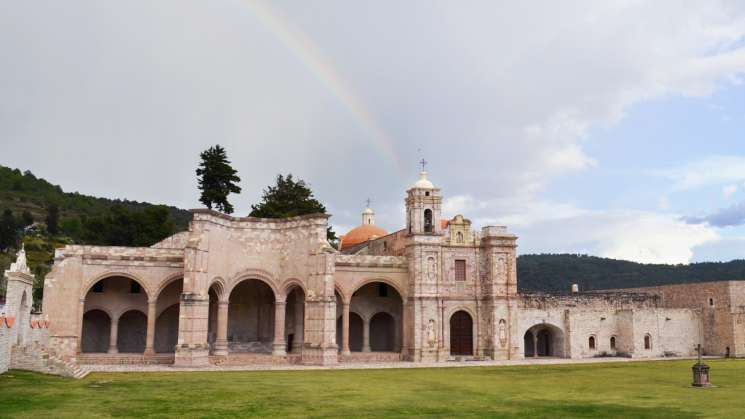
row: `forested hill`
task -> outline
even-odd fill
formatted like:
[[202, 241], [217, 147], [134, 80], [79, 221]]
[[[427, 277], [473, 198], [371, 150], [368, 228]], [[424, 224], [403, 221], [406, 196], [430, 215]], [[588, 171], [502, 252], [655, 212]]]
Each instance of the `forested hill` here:
[[518, 256], [518, 288], [523, 291], [551, 291], [568, 292], [572, 283], [578, 284], [581, 290], [590, 290], [637, 287], [681, 283], [689, 283], [722, 280], [745, 280], [745, 260], [735, 260], [728, 262], [716, 262], [694, 263], [685, 265], [643, 264], [627, 261], [582, 255], [566, 254], [539, 254]]
[[[135, 211], [155, 206], [149, 203], [126, 200], [101, 198], [84, 195], [74, 192], [64, 192], [62, 188], [34, 175], [29, 171], [22, 172], [18, 169], [12, 169], [0, 165], [0, 211], [10, 209], [15, 215], [20, 217], [25, 210], [33, 216], [34, 220], [43, 222], [47, 215], [49, 207], [53, 205], [58, 206], [60, 213], [60, 225], [75, 229], [75, 221], [68, 220], [83, 220], [93, 217], [99, 217], [107, 213], [114, 207], [119, 207]], [[191, 217], [190, 212], [171, 206], [163, 206], [168, 212], [169, 217], [178, 231], [186, 229]]]

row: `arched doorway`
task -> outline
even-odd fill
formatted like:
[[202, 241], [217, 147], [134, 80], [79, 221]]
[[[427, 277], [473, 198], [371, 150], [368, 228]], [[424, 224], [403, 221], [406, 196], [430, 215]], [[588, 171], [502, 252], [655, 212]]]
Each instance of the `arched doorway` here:
[[558, 327], [548, 324], [540, 324], [532, 327], [527, 330], [524, 336], [524, 357], [563, 357], [563, 332]]
[[469, 355], [473, 355], [473, 322], [471, 316], [465, 311], [460, 310], [454, 313], [450, 319], [450, 354], [460, 356]]
[[182, 293], [183, 285], [183, 279], [178, 279], [167, 285], [160, 293], [157, 298], [156, 307], [156, 318], [154, 336], [154, 351], [160, 353], [173, 353], [177, 344], [178, 336], [180, 308], [180, 297]]
[[370, 347], [373, 352], [391, 352], [395, 350], [395, 319], [388, 313], [380, 312], [375, 314], [370, 321]]
[[140, 353], [144, 352], [146, 342], [147, 324], [147, 317], [143, 312], [136, 310], [130, 310], [119, 316], [118, 323], [117, 348], [120, 353]]
[[228, 331], [227, 335], [230, 352], [242, 352], [271, 353], [273, 348], [275, 301], [274, 291], [263, 281], [256, 279], [246, 279], [234, 287], [229, 297], [228, 318]]
[[110, 347], [109, 340], [110, 336], [111, 320], [108, 314], [102, 310], [93, 309], [86, 312], [83, 317], [82, 339], [81, 344], [81, 351], [85, 353], [106, 353]]
[[304, 341], [304, 326], [305, 304], [305, 294], [301, 287], [295, 285], [291, 290], [286, 299], [285, 312], [285, 331], [286, 353], [300, 353], [302, 349]]
[[[19, 307], [18, 322], [19, 325], [29, 325], [29, 316], [30, 312], [29, 303], [29, 298], [25, 290], [22, 295]], [[21, 345], [25, 343], [26, 339], [25, 335], [27, 331], [27, 327], [19, 327], [17, 331], [16, 338], [16, 344]]]
[[[148, 313], [148, 296], [142, 284], [133, 278], [122, 276], [111, 276], [102, 279], [93, 284], [87, 292], [84, 298], [83, 314], [80, 319], [80, 335], [79, 348], [81, 352], [93, 351], [114, 353], [122, 351], [143, 353], [147, 331], [147, 317], [144, 313]], [[108, 342], [108, 348], [104, 350], [101, 342]], [[95, 310], [103, 313], [96, 313], [86, 314]], [[110, 318], [106, 313], [111, 313], [114, 318]], [[122, 313], [117, 319], [116, 313]], [[104, 321], [103, 314], [108, 321]]]
[[[401, 348], [403, 300], [401, 296], [394, 286], [382, 281], [378, 281], [364, 284], [352, 294], [350, 305], [349, 346], [351, 352], [360, 351], [367, 352], [374, 351], [399, 352]], [[361, 344], [358, 349], [356, 338], [361, 335]], [[362, 323], [359, 329], [357, 321]], [[357, 315], [356, 319], [353, 313]]]

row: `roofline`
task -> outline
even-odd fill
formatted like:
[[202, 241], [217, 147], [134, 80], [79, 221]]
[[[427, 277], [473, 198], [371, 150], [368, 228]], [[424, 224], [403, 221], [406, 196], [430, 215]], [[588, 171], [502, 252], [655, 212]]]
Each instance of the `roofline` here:
[[331, 214], [317, 213], [308, 214], [283, 218], [266, 218], [246, 216], [247, 217], [236, 217], [210, 209], [205, 208], [189, 209], [188, 211], [193, 214], [205, 214], [226, 220], [244, 222], [259, 222], [270, 223], [296, 221], [310, 219], [318, 219], [322, 218], [328, 220], [331, 216]]

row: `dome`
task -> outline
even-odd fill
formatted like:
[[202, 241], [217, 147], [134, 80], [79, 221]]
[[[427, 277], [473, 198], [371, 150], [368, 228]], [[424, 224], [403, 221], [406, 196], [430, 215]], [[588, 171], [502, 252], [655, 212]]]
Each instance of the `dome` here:
[[423, 171], [420, 172], [420, 176], [419, 180], [416, 181], [412, 187], [412, 188], [429, 189], [434, 189], [434, 184], [433, 186], [432, 182], [427, 179], [427, 172], [423, 170]]
[[366, 241], [384, 236], [388, 234], [385, 230], [373, 224], [365, 224], [360, 226], [356, 227], [351, 230], [341, 238], [341, 250], [366, 242]]

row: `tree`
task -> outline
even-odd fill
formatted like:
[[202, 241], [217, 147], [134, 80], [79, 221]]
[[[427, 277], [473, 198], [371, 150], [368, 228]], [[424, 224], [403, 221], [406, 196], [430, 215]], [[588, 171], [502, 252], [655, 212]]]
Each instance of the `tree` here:
[[34, 218], [32, 214], [27, 210], [24, 210], [22, 214], [22, 227], [26, 227], [32, 225], [34, 222]]
[[4, 249], [8, 247], [16, 244], [18, 238], [16, 221], [12, 211], [9, 209], [5, 209], [0, 220], [0, 249]]
[[55, 204], [50, 204], [48, 207], [47, 216], [46, 218], [47, 232], [55, 236], [58, 232], [59, 212], [59, 207]]
[[[304, 181], [299, 179], [296, 182], [291, 173], [286, 176], [279, 174], [276, 179], [276, 185], [270, 186], [263, 191], [262, 201], [257, 205], [252, 205], [252, 210], [250, 216], [254, 217], [269, 218], [283, 218], [316, 213], [326, 214], [326, 209], [324, 205], [313, 197], [313, 193]], [[327, 239], [333, 242], [337, 238], [330, 226], [327, 230]]]
[[199, 188], [201, 191], [200, 201], [211, 210], [213, 205], [220, 211], [229, 214], [233, 213], [234, 209], [227, 199], [230, 193], [240, 193], [241, 189], [236, 183], [241, 181], [236, 170], [232, 168], [226, 154], [225, 149], [218, 144], [206, 150], [200, 154], [202, 160], [196, 172], [198, 179]]

